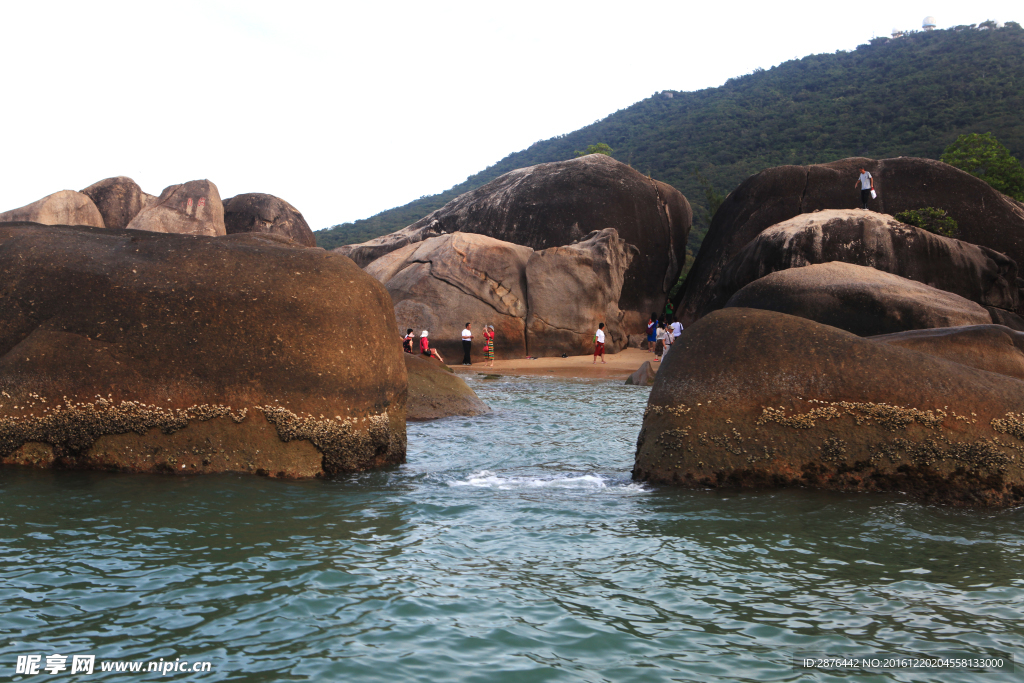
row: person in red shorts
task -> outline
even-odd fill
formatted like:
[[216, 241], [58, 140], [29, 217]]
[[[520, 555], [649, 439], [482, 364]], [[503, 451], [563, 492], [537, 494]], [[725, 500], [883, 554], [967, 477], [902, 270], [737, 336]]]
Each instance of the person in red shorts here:
[[601, 322], [599, 325], [598, 329], [595, 334], [595, 346], [594, 359], [593, 363], [596, 364], [598, 358], [600, 355], [602, 364], [607, 363], [604, 359], [605, 337], [604, 326], [605, 328], [605, 323]]

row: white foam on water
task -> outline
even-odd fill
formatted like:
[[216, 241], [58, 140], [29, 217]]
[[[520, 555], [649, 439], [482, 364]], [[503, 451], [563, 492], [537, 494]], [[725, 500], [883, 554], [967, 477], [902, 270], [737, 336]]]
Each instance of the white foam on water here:
[[609, 486], [607, 479], [603, 476], [590, 474], [555, 476], [549, 478], [537, 477], [526, 477], [502, 476], [488, 470], [483, 470], [469, 475], [463, 480], [449, 481], [448, 485], [453, 487], [466, 486], [478, 488], [486, 488], [502, 490], [548, 488], [586, 490], [595, 490], [612, 489], [632, 491], [646, 491], [641, 484], [632, 483], [622, 486]]

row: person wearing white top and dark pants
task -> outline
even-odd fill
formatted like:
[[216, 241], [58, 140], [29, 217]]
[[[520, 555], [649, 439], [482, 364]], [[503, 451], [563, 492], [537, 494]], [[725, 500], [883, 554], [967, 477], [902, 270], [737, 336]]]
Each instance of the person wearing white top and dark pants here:
[[473, 334], [470, 329], [471, 323], [467, 322], [465, 328], [462, 332], [462, 342], [464, 353], [463, 365], [471, 365], [471, 355]]
[[595, 342], [594, 361], [595, 365], [600, 355], [602, 364], [607, 363], [604, 359], [605, 339], [605, 333], [604, 331], [605, 323], [601, 322], [599, 325], [598, 329], [595, 334]]
[[874, 187], [873, 178], [871, 174], [861, 167], [859, 177], [854, 186], [860, 184], [862, 207], [864, 210], [868, 209], [868, 202], [873, 199]]

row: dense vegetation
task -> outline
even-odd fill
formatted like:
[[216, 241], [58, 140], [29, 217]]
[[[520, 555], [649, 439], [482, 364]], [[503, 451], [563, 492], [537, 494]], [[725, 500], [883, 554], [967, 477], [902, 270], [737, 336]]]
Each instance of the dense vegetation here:
[[1000, 192], [1019, 201], [1024, 201], [1024, 167], [1018, 159], [990, 133], [978, 134], [961, 135], [942, 155], [941, 160], [947, 163], [978, 177]]
[[958, 223], [943, 210], [933, 207], [922, 207], [922, 208], [900, 212], [894, 215], [894, 219], [905, 224], [914, 226], [945, 237], [956, 237], [958, 229]]
[[539, 163], [569, 159], [589, 145], [606, 144], [614, 150], [613, 157], [680, 189], [695, 207], [695, 225], [689, 245], [695, 252], [709, 223], [708, 199], [730, 190], [749, 175], [776, 165], [820, 163], [851, 156], [885, 157], [910, 156], [937, 158], [961, 134], [991, 132], [1019, 159], [1024, 150], [1024, 29], [1010, 21], [1004, 28], [983, 30], [973, 27], [910, 34], [896, 39], [877, 38], [853, 51], [809, 56], [729, 80], [724, 86], [693, 92], [664, 91], [570, 134], [539, 142], [507, 157], [442, 194], [426, 197], [366, 219], [316, 232], [318, 244], [327, 247], [363, 241], [405, 227], [464, 192], [474, 189], [511, 170]]

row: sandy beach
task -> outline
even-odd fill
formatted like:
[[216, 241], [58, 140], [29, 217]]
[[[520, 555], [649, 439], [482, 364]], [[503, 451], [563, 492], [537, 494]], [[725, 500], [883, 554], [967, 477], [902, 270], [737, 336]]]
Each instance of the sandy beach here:
[[619, 353], [605, 355], [606, 364], [593, 363], [593, 356], [549, 357], [530, 359], [495, 360], [493, 368], [487, 367], [485, 363], [474, 363], [471, 367], [455, 364], [450, 365], [451, 369], [458, 374], [480, 373], [506, 375], [542, 375], [559, 377], [625, 379], [640, 367], [646, 360], [653, 360], [653, 353], [639, 349], [629, 348]]

